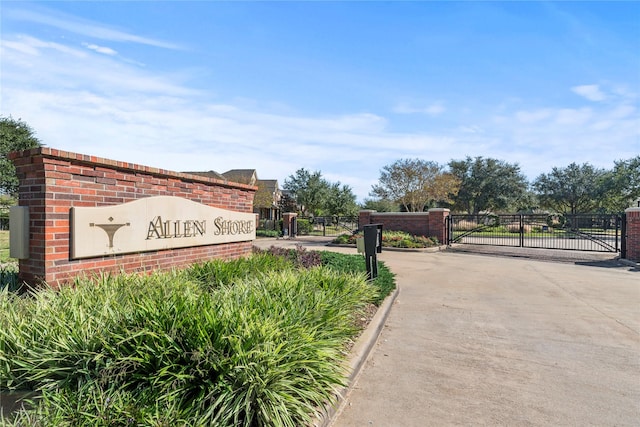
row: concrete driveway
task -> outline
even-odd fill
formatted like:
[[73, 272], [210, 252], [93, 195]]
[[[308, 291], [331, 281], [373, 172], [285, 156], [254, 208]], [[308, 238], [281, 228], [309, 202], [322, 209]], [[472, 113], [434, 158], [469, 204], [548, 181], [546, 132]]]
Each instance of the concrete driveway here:
[[380, 256], [397, 275], [400, 293], [378, 342], [332, 426], [435, 426], [458, 425], [549, 426], [640, 426], [640, 273], [634, 268], [603, 263], [604, 267], [448, 252], [430, 253], [407, 253], [385, 252]]
[[[384, 251], [379, 257], [396, 273], [400, 292], [374, 349], [330, 425], [334, 427], [369, 426], [389, 427], [470, 425], [503, 426], [640, 426], [640, 270], [603, 259], [611, 256], [544, 252], [543, 256], [564, 261], [558, 262], [502, 256], [491, 256], [449, 251], [426, 253]], [[261, 242], [262, 248], [274, 244], [292, 247], [299, 243], [310, 249], [326, 249], [355, 254], [354, 249], [324, 247], [326, 240]], [[516, 256], [534, 256], [530, 250]]]

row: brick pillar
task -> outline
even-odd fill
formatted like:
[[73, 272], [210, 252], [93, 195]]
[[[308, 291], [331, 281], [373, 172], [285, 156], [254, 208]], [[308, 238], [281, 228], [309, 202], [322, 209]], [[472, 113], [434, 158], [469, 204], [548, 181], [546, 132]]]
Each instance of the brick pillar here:
[[446, 219], [450, 213], [450, 209], [440, 208], [433, 208], [428, 210], [429, 215], [428, 219], [429, 225], [429, 237], [437, 237], [439, 244], [446, 244], [446, 237], [447, 233], [446, 226]]
[[286, 236], [295, 237], [295, 230], [292, 230], [293, 220], [297, 217], [297, 213], [283, 213], [283, 235]]
[[361, 210], [359, 213], [359, 224], [358, 226], [359, 230], [363, 230], [363, 226], [366, 225], [371, 224], [371, 218], [372, 214], [376, 212], [375, 210]]
[[633, 261], [640, 262], [640, 207], [636, 208], [629, 208], [625, 210], [626, 216], [626, 258]]

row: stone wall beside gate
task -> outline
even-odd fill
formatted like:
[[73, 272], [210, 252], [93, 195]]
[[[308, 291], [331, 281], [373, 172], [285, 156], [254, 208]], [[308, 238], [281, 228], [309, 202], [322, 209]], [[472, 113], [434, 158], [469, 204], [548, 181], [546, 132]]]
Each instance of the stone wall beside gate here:
[[[237, 258], [251, 253], [256, 221], [253, 211], [253, 200], [256, 188], [252, 186], [181, 173], [42, 147], [13, 153], [9, 156], [15, 165], [20, 183], [18, 212], [24, 212], [25, 254], [19, 261], [19, 277], [29, 284], [45, 283], [55, 288], [72, 280], [76, 275], [103, 271], [128, 272], [170, 269], [213, 258]], [[175, 198], [182, 203], [197, 205], [199, 209], [218, 209], [243, 215], [244, 221], [214, 223], [216, 218], [209, 218], [206, 231], [214, 231], [218, 234], [246, 232], [240, 239], [213, 244], [200, 243], [187, 247], [164, 245], [159, 249], [144, 249], [130, 253], [119, 253], [108, 255], [73, 254], [74, 249], [70, 243], [72, 231], [72, 214], [76, 209], [79, 218], [83, 209], [111, 207], [129, 203], [143, 215], [146, 204], [139, 201]], [[137, 239], [141, 241], [164, 238], [185, 237], [204, 233], [204, 224], [190, 219], [186, 221], [170, 221], [156, 217]], [[116, 231], [119, 225], [130, 231], [130, 224], [109, 223], [112, 219], [107, 214], [103, 224], [90, 223], [83, 233], [87, 233], [84, 240], [91, 240], [91, 233], [108, 243], [107, 235], [112, 241], [132, 233], [128, 231]]]

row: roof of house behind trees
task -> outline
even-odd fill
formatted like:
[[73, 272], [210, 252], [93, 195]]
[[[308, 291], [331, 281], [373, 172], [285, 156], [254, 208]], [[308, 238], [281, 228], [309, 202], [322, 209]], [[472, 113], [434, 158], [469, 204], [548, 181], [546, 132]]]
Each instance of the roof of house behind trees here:
[[197, 172], [193, 171], [183, 172], [185, 173], [200, 176], [217, 179], [220, 180], [225, 181], [228, 179], [227, 178], [217, 172], [211, 170], [209, 171], [203, 171]]
[[232, 169], [221, 174], [230, 181], [241, 183], [243, 184], [256, 185], [258, 180], [257, 173], [255, 169]]

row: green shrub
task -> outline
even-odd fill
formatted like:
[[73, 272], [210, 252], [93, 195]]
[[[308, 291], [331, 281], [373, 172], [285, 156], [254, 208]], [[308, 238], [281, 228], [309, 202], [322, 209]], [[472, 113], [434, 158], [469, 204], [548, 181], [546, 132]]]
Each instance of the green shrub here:
[[238, 260], [224, 266], [215, 261], [185, 271], [148, 275], [106, 275], [90, 280], [77, 280], [75, 285], [56, 291], [47, 288], [23, 298], [5, 289], [0, 292], [0, 389], [29, 389], [41, 391], [42, 396], [34, 410], [16, 415], [13, 425], [74, 426], [149, 425], [167, 426], [208, 425], [233, 426], [306, 425], [319, 406], [332, 398], [335, 388], [344, 384], [344, 343], [356, 334], [355, 318], [365, 305], [377, 298], [376, 288], [367, 283], [363, 274], [340, 274], [335, 266], [296, 270], [291, 261], [271, 254], [258, 254], [250, 259]]
[[[382, 236], [382, 246], [385, 247], [410, 248], [427, 248], [439, 245], [436, 237], [417, 236], [401, 231], [383, 231]], [[356, 239], [363, 237], [362, 233], [360, 233], [350, 235], [346, 234], [339, 236], [333, 240], [333, 243], [340, 244], [356, 244]]]
[[279, 237], [281, 233], [277, 230], [276, 230], [257, 229], [256, 232], [256, 236], [259, 237]]
[[[356, 235], [350, 234], [343, 234], [338, 236], [334, 239], [332, 243], [339, 244], [356, 244]], [[362, 238], [362, 235], [358, 236]]]
[[308, 251], [301, 245], [296, 245], [295, 249], [291, 249], [273, 246], [265, 250], [255, 249], [255, 253], [266, 253], [270, 255], [278, 257], [281, 259], [288, 260], [294, 267], [305, 268], [309, 268], [321, 265], [321, 259], [319, 251]]
[[311, 233], [313, 229], [313, 224], [311, 224], [309, 220], [305, 219], [297, 219], [296, 223], [297, 225], [297, 234], [300, 235], [307, 235]]

